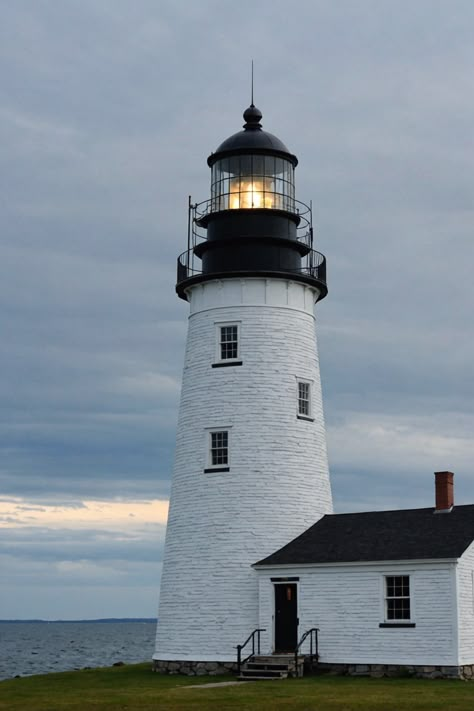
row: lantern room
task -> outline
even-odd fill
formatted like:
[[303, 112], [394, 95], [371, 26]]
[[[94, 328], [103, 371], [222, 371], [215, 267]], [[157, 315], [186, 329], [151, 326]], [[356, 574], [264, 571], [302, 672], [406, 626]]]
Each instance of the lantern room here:
[[294, 212], [295, 208], [294, 183], [294, 168], [290, 161], [274, 156], [251, 154], [245, 154], [217, 160], [212, 166], [211, 189], [211, 212], [229, 209], [247, 209], [256, 208], [277, 209]]

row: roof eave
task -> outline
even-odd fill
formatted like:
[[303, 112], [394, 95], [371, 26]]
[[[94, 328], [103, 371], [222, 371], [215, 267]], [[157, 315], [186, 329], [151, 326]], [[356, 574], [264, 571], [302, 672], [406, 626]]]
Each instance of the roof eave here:
[[316, 563], [275, 563], [271, 564], [255, 563], [251, 567], [257, 570], [268, 570], [278, 568], [298, 569], [303, 568], [328, 568], [356, 566], [376, 566], [403, 565], [446, 564], [458, 564], [460, 557], [454, 558], [419, 558], [403, 559], [381, 560], [355, 561], [322, 562]]

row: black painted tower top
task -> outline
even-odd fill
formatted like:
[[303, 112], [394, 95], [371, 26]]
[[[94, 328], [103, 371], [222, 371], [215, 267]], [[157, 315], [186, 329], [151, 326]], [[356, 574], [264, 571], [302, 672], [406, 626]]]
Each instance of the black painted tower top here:
[[260, 122], [262, 118], [262, 112], [252, 104], [244, 111], [243, 116], [245, 123], [243, 127], [244, 130], [233, 134], [221, 143], [215, 152], [210, 155], [208, 159], [208, 165], [211, 166], [218, 160], [231, 154], [247, 153], [279, 155], [291, 161], [294, 167], [298, 164], [298, 160], [296, 156], [292, 154], [283, 142], [276, 136], [268, 132], [263, 130]]
[[321, 300], [327, 294], [325, 257], [313, 249], [313, 235], [311, 219], [311, 208], [295, 199], [294, 171], [298, 161], [281, 140], [263, 129], [261, 124], [262, 112], [252, 104], [243, 113], [245, 123], [243, 129], [223, 141], [207, 161], [211, 169], [211, 198], [201, 203], [190, 206], [188, 250], [178, 258], [177, 292], [182, 299], [188, 299], [187, 289], [196, 284], [218, 279], [263, 277], [298, 281], [316, 289], [317, 299]]

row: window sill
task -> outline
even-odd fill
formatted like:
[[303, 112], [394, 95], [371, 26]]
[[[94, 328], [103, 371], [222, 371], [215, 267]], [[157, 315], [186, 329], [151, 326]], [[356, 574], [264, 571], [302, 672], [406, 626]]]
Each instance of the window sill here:
[[226, 361], [215, 363], [213, 363], [211, 367], [214, 368], [228, 367], [235, 366], [240, 366], [244, 363], [240, 360], [229, 360], [228, 362]]
[[222, 472], [226, 472], [230, 471], [230, 467], [209, 467], [211, 468], [206, 468], [204, 469], [204, 473], [211, 473], [216, 472], [214, 473]]
[[310, 416], [303, 415], [297, 414], [297, 419], [305, 420], [307, 421], [314, 422], [314, 418]]
[[404, 622], [390, 622], [386, 623], [381, 623], [379, 624], [379, 628], [412, 628], [416, 627], [416, 623]]

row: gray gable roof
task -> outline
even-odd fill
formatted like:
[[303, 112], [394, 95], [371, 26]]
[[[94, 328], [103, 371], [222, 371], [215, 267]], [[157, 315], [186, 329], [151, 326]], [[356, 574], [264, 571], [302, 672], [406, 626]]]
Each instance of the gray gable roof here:
[[459, 558], [474, 539], [474, 505], [455, 506], [450, 513], [434, 513], [434, 508], [326, 515], [302, 534], [274, 553], [254, 565], [264, 565], [332, 563], [393, 560]]

